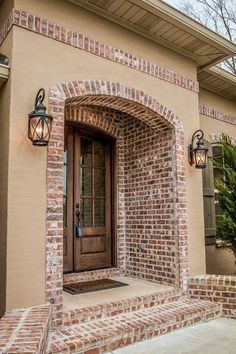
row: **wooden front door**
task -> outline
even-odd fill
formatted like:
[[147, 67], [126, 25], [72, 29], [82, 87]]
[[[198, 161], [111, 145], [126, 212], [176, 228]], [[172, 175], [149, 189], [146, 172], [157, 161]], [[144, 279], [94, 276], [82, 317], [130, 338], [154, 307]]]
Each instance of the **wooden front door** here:
[[111, 161], [112, 157], [112, 143], [106, 137], [86, 131], [82, 128], [67, 127], [65, 150], [65, 172], [64, 209], [64, 271], [80, 271], [97, 269], [112, 266], [112, 242], [111, 211], [112, 195], [111, 191], [112, 187]]

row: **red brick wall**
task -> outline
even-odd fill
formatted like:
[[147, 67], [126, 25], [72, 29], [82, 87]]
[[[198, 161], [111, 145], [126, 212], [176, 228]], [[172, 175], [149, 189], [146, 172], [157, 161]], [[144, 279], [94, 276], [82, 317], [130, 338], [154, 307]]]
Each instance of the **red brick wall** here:
[[124, 129], [124, 164], [125, 186], [124, 192], [125, 204], [125, 218], [126, 222], [125, 231], [126, 255], [126, 274], [140, 278], [147, 279], [164, 283], [177, 284], [177, 248], [174, 222], [174, 174], [175, 158], [173, 150], [173, 142], [174, 132], [171, 128], [167, 131], [156, 133], [154, 130], [143, 123], [129, 117], [125, 120]]
[[[118, 83], [103, 81], [75, 81], [58, 85], [50, 90], [48, 110], [54, 116], [51, 140], [48, 149], [47, 187], [48, 193], [47, 236], [47, 260], [46, 265], [47, 287], [47, 299], [52, 305], [52, 314], [53, 324], [58, 326], [62, 321], [63, 246], [63, 212], [62, 208], [64, 124], [65, 118], [90, 125], [101, 129], [117, 139], [118, 191], [118, 266], [128, 274], [135, 276], [178, 285], [181, 289], [186, 290], [188, 269], [187, 258], [186, 205], [183, 128], [181, 122], [177, 116], [166, 107], [162, 105], [155, 99], [138, 90], [130, 88]], [[79, 106], [92, 106], [96, 106], [95, 112], [85, 113], [86, 110], [75, 108]]]
[[117, 193], [117, 265], [125, 274], [145, 279], [178, 285], [178, 275], [176, 270], [178, 246], [176, 242], [174, 222], [174, 173], [175, 157], [173, 147], [174, 139], [174, 130], [170, 128], [158, 133], [144, 123], [126, 114], [116, 110], [104, 108], [85, 106], [80, 106], [76, 108], [66, 108], [66, 119], [72, 121], [79, 121], [109, 132], [116, 138]]
[[226, 317], [236, 318], [236, 276], [212, 275], [202, 275], [189, 278], [188, 284], [190, 297], [195, 299], [208, 300], [218, 303], [221, 303], [223, 306], [223, 315]]

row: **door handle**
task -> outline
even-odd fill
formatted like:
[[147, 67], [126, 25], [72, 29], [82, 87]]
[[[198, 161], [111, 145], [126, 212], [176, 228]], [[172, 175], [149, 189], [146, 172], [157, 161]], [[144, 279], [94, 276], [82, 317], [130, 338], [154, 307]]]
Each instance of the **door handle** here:
[[83, 236], [82, 229], [80, 225], [80, 204], [78, 203], [76, 203], [75, 207], [76, 211], [75, 212], [77, 219], [77, 224], [75, 226], [75, 232], [77, 238], [78, 236], [78, 238]]
[[83, 236], [82, 230], [80, 226], [80, 224], [76, 224], [75, 226], [76, 236], [78, 238]]

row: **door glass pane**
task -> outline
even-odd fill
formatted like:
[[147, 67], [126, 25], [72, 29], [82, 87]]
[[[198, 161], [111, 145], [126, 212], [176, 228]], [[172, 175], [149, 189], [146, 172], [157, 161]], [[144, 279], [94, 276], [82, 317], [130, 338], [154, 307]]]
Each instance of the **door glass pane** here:
[[82, 167], [81, 170], [81, 187], [80, 185], [81, 191], [81, 195], [84, 196], [92, 196], [92, 170], [93, 169], [89, 168]]
[[93, 213], [92, 206], [92, 199], [87, 198], [83, 198], [81, 202], [81, 226], [84, 227], [92, 227], [92, 211]]
[[[68, 227], [67, 226], [67, 151], [65, 150], [64, 153], [64, 172], [63, 189], [63, 214], [64, 228]], [[65, 143], [65, 148], [66, 150], [66, 145]]]
[[105, 199], [101, 198], [102, 199], [95, 199], [95, 211], [94, 215], [95, 219], [95, 226], [99, 227], [100, 226], [105, 226]]
[[95, 196], [104, 197], [105, 193], [105, 170], [101, 169], [94, 169], [94, 192]]
[[92, 162], [92, 141], [84, 138], [81, 138], [81, 162], [80, 162], [82, 165], [91, 166]]
[[67, 199], [64, 195], [63, 198], [63, 221], [64, 225], [63, 225], [65, 229], [67, 226]]
[[97, 141], [95, 141], [94, 144], [94, 165], [98, 167], [104, 167], [105, 165], [105, 151], [104, 146], [101, 142]]

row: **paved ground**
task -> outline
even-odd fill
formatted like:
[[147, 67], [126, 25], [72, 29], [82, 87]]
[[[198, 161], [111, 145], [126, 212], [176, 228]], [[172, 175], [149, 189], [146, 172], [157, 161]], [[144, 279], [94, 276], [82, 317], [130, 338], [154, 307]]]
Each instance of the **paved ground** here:
[[213, 321], [176, 331], [172, 333], [123, 348], [113, 351], [114, 354], [236, 354], [236, 320], [230, 319], [225, 319], [221, 318]]

